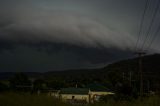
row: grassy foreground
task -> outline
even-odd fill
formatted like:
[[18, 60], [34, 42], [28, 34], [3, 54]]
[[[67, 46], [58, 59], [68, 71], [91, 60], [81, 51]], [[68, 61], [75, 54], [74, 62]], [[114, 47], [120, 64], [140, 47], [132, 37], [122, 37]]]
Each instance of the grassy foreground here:
[[0, 94], [0, 106], [70, 106], [58, 100], [54, 99], [52, 99], [54, 98], [46, 95], [32, 95], [28, 93], [3, 93], [4, 94]]
[[[21, 94], [13, 93], [4, 93], [0, 94], [0, 106], [72, 106], [69, 104], [67, 104], [55, 99], [52, 98], [54, 97], [50, 97], [45, 95], [32, 95], [25, 93], [19, 93]], [[89, 105], [90, 106], [160, 106], [160, 97], [155, 96], [148, 98], [144, 98], [143, 101], [139, 100], [133, 100], [129, 102], [130, 101], [119, 101], [121, 102], [110, 101], [106, 103], [100, 103]]]

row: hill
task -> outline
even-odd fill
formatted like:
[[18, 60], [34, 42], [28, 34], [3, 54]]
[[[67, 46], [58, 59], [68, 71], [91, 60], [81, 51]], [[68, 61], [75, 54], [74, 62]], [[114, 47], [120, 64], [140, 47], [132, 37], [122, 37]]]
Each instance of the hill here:
[[[29, 76], [33, 77], [48, 76], [62, 76], [62, 77], [66, 76], [70, 76], [85, 75], [92, 75], [96, 74], [96, 76], [100, 74], [102, 74], [104, 75], [108, 73], [109, 72], [126, 73], [131, 72], [137, 74], [138, 72], [138, 58], [132, 58], [134, 59], [129, 59], [120, 61], [110, 64], [103, 68], [95, 69], [76, 69], [60, 71], [52, 71], [43, 73], [33, 72], [24, 72]], [[160, 54], [154, 54], [152, 55], [147, 55], [143, 57], [143, 72], [146, 76], [147, 74], [151, 76], [152, 75], [160, 75]], [[1, 72], [0, 75], [0, 79], [7, 79], [13, 76], [16, 72]]]
[[[44, 75], [49, 76], [55, 75], [56, 76], [73, 76], [82, 74], [86, 74], [87, 76], [87, 74], [92, 75], [97, 74], [95, 75], [99, 74], [103, 74], [104, 75], [108, 73], [109, 72], [125, 73], [132, 72], [133, 75], [133, 73], [138, 74], [139, 68], [138, 63], [139, 65], [138, 60], [140, 59], [136, 58], [132, 58], [134, 59], [129, 59], [120, 61], [110, 64], [103, 68], [95, 69], [82, 69], [74, 70], [58, 71], [54, 72], [54, 71], [44, 73]], [[144, 56], [142, 60], [143, 62], [142, 66], [143, 68], [143, 72], [146, 76], [147, 74], [152, 75], [159, 75], [160, 73], [160, 54], [155, 54], [151, 55], [148, 55]]]
[[[142, 58], [142, 65], [143, 75], [146, 79], [146, 77], [152, 79], [152, 78], [155, 79], [160, 80], [159, 78], [160, 72], [160, 54], [155, 54], [151, 55], [147, 55]], [[104, 73], [108, 71], [113, 71], [123, 73], [132, 73], [132, 75], [137, 76], [139, 72], [139, 59], [137, 58], [133, 58], [135, 59], [130, 59], [117, 62], [109, 65], [103, 68], [102, 70]]]
[[[72, 70], [58, 71], [54, 71], [43, 73], [28, 72], [26, 73], [29, 77], [37, 79], [43, 79], [47, 81], [56, 83], [67, 86], [74, 86], [77, 84], [79, 84], [79, 86], [83, 86], [89, 83], [95, 82], [99, 82], [100, 83], [111, 87], [111, 88], [116, 86], [117, 83], [121, 83], [125, 81], [124, 80], [129, 82], [130, 80], [130, 83], [138, 82], [139, 78], [138, 63], [138, 58], [132, 58], [134, 59], [130, 59], [124, 60], [110, 64], [105, 67], [98, 69], [84, 69]], [[152, 55], [147, 55], [143, 57], [143, 71], [144, 85], [152, 87], [152, 89], [160, 89], [160, 54], [154, 54]], [[11, 73], [7, 72], [5, 73], [0, 73], [0, 79], [8, 79], [14, 75], [16, 73]]]
[[[108, 85], [115, 86], [116, 86], [117, 83], [121, 83], [125, 81], [124, 80], [129, 82], [130, 83], [134, 83], [138, 84], [139, 77], [138, 58], [134, 58], [130, 59], [124, 60], [110, 64], [103, 68], [97, 69], [90, 69], [76, 70], [72, 70], [57, 72], [48, 72], [44, 74], [45, 78], [48, 79], [55, 79], [59, 78], [60, 79], [64, 79], [66, 83], [67, 82], [71, 83], [72, 82], [73, 84], [78, 83], [84, 84], [94, 82], [98, 82], [108, 86]], [[149, 88], [147, 87], [149, 87], [155, 90], [160, 88], [160, 54], [154, 54], [152, 55], [147, 55], [143, 57], [142, 62], [143, 60], [143, 66], [142, 64], [143, 69], [143, 73], [144, 85], [148, 90]]]

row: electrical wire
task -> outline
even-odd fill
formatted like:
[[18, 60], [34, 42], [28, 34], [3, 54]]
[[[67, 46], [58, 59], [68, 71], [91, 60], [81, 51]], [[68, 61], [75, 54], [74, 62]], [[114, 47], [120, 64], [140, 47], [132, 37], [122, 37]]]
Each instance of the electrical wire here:
[[152, 46], [153, 43], [157, 37], [159, 32], [160, 32], [160, 24], [159, 26], [152, 38], [150, 43], [147, 48], [148, 51]]
[[145, 6], [142, 16], [140, 24], [140, 29], [138, 33], [138, 37], [135, 48], [135, 51], [137, 51], [138, 46], [140, 39], [141, 35], [144, 22], [146, 13], [149, 5], [149, 1], [151, 0], [146, 0]]
[[160, 5], [160, 0], [158, 0], [158, 2], [153, 15], [152, 18], [151, 22], [149, 26], [149, 28], [146, 34], [146, 37], [144, 41], [140, 50], [142, 50], [142, 52], [145, 46], [146, 42], [148, 39], [150, 32], [155, 21], [155, 19], [157, 15]]

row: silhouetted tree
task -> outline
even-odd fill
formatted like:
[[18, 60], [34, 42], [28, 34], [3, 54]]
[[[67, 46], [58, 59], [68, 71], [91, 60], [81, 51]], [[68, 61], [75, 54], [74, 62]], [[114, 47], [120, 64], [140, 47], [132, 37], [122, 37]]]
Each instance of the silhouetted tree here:
[[27, 86], [31, 86], [31, 82], [28, 77], [28, 76], [23, 73], [17, 73], [14, 77], [10, 79], [10, 87], [13, 89], [17, 89], [18, 87], [25, 88], [26, 87], [27, 89]]
[[33, 86], [34, 84], [34, 90], [41, 90], [46, 89], [46, 81], [42, 79], [37, 79], [36, 81], [35, 79]]
[[8, 86], [5, 84], [0, 82], [0, 92], [2, 92], [8, 90]]

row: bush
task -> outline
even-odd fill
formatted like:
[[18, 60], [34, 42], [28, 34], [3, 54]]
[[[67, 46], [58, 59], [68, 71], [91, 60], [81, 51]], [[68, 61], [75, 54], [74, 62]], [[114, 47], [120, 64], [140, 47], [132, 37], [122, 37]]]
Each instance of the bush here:
[[8, 86], [5, 84], [0, 82], [0, 92], [7, 91], [8, 90]]

